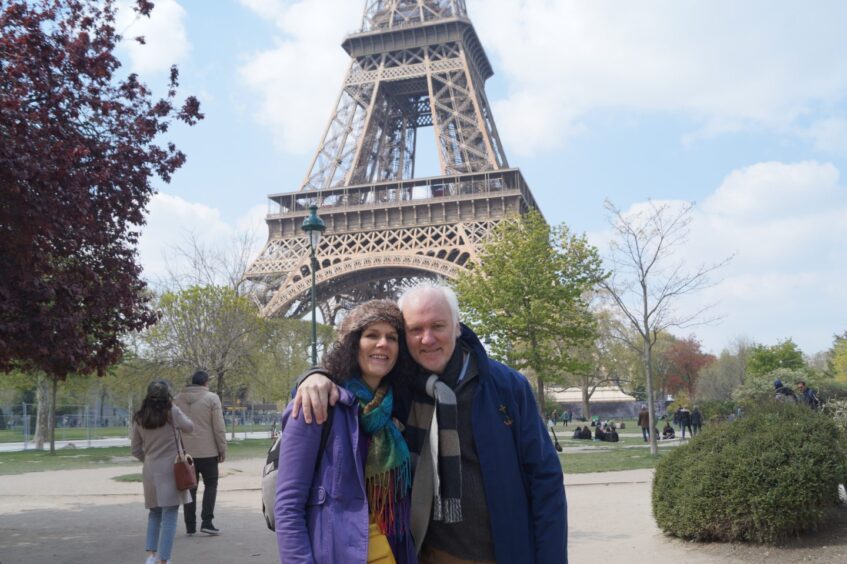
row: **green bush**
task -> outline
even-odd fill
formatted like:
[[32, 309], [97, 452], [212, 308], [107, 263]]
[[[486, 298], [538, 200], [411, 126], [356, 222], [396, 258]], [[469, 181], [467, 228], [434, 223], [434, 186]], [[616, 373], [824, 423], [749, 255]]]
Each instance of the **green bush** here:
[[837, 400], [843, 401], [847, 400], [847, 383], [829, 379], [827, 380], [822, 380], [811, 383], [821, 401], [825, 403], [830, 401]]
[[838, 502], [837, 486], [847, 478], [847, 439], [831, 418], [800, 405], [788, 405], [770, 401], [733, 422], [710, 426], [687, 444], [676, 448], [658, 463], [654, 478], [652, 496], [653, 512], [658, 525], [665, 533], [691, 540], [776, 542], [819, 525], [828, 509]]
[[734, 402], [727, 400], [704, 400], [700, 401], [694, 402], [700, 409], [705, 421], [710, 422], [728, 419], [729, 415], [734, 413], [736, 408]]

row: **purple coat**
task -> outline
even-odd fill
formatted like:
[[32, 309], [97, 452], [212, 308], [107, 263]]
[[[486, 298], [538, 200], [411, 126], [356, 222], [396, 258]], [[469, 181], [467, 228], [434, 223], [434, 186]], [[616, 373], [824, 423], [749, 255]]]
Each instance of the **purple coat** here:
[[358, 407], [354, 397], [347, 389], [339, 388], [340, 398], [335, 407], [331, 429], [319, 468], [314, 472], [323, 425], [305, 423], [302, 416], [296, 419], [290, 417], [292, 403], [283, 414], [284, 429], [282, 435], [275, 507], [276, 532], [281, 562], [285, 564], [308, 563], [366, 563], [368, 548], [368, 506], [365, 493], [364, 466], [359, 440]]

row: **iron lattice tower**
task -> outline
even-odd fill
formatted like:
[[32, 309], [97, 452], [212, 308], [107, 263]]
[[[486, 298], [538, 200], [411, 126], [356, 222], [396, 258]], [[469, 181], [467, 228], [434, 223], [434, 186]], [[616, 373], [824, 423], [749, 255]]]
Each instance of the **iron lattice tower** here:
[[[519, 170], [509, 167], [483, 86], [494, 72], [467, 13], [465, 0], [366, 0], [361, 31], [348, 36], [341, 45], [352, 58], [334, 111], [299, 191], [270, 195], [269, 240], [246, 274], [254, 285], [263, 315], [303, 317], [309, 306], [311, 271], [309, 244], [300, 227], [313, 202], [328, 227], [317, 252], [319, 268], [316, 273], [318, 300], [325, 321], [334, 323], [339, 312], [368, 298], [395, 297], [406, 286], [425, 278], [454, 278], [475, 254], [494, 226], [508, 216], [538, 208]], [[441, 175], [415, 179], [415, 157], [419, 128], [433, 127]]]

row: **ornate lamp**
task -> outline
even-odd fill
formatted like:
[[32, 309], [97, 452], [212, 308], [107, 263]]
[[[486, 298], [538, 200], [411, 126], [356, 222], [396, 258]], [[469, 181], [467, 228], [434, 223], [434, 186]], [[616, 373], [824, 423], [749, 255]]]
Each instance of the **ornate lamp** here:
[[312, 327], [312, 366], [317, 368], [317, 335], [316, 312], [316, 272], [318, 265], [316, 254], [322, 234], [326, 230], [326, 225], [317, 214], [318, 207], [315, 203], [310, 206], [310, 214], [304, 221], [301, 228], [306, 234], [309, 241], [311, 257], [311, 272], [312, 276], [311, 291]]

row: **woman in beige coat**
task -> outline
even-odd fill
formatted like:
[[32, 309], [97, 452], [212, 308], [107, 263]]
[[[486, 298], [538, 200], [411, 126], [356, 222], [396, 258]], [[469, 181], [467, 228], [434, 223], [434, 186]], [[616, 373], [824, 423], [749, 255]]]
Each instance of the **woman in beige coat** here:
[[176, 528], [179, 505], [189, 503], [191, 499], [189, 491], [178, 491], [174, 475], [174, 463], [177, 453], [175, 437], [175, 428], [187, 433], [193, 432], [194, 424], [172, 402], [170, 388], [165, 381], [154, 381], [148, 387], [147, 394], [139, 410], [134, 414], [131, 440], [132, 454], [143, 463], [143, 480], [145, 507], [149, 510], [148, 517], [146, 548], [148, 555], [146, 564], [169, 564]]

